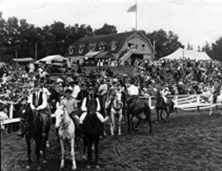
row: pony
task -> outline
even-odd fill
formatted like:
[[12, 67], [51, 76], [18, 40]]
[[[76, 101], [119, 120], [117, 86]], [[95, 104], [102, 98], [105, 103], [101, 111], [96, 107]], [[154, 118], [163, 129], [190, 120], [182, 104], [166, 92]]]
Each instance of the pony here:
[[[45, 116], [37, 111], [32, 111], [32, 110], [29, 103], [25, 102], [26, 103], [22, 103], [20, 110], [20, 115], [21, 119], [20, 124], [21, 129], [24, 129], [24, 125], [28, 125], [27, 127], [27, 131], [25, 134], [26, 142], [27, 146], [28, 162], [26, 169], [31, 169], [30, 164], [31, 166], [31, 140], [34, 139], [36, 146], [35, 152], [37, 157], [37, 170], [41, 170], [41, 166], [40, 161], [41, 154], [40, 151], [42, 150], [43, 163], [46, 163], [46, 143], [50, 129], [50, 121], [48, 117], [46, 116]], [[45, 127], [45, 132], [43, 132], [43, 127]]]
[[56, 121], [55, 126], [57, 128], [59, 128], [59, 133], [58, 131], [61, 148], [61, 160], [60, 167], [61, 169], [64, 168], [65, 156], [65, 140], [69, 140], [71, 149], [72, 165], [72, 170], [76, 170], [77, 169], [75, 157], [75, 148], [74, 150], [75, 144], [75, 126], [73, 121], [69, 116], [64, 106], [59, 106], [58, 102], [57, 105], [57, 109], [55, 112]]
[[155, 109], [156, 107], [157, 118], [156, 123], [160, 122], [159, 121], [159, 119], [160, 117], [163, 122], [164, 120], [164, 119], [162, 115], [164, 111], [166, 114], [166, 121], [168, 121], [170, 113], [174, 111], [174, 103], [170, 100], [168, 100], [168, 103], [166, 103], [160, 92], [161, 91], [157, 91], [156, 96], [156, 102]]
[[[152, 133], [151, 115], [151, 111], [149, 106], [147, 102], [145, 100], [137, 98], [129, 100], [129, 97], [126, 102], [127, 108], [127, 112], [128, 128], [128, 132], [132, 131], [130, 130], [136, 130], [143, 119], [148, 121], [149, 129], [149, 133]], [[133, 118], [136, 117], [138, 120], [138, 122], [134, 128]], [[144, 117], [140, 116], [143, 114], [146, 116]], [[131, 118], [130, 116], [131, 113]], [[132, 126], [132, 129], [131, 128]]]
[[99, 158], [98, 149], [99, 144], [100, 136], [103, 130], [103, 125], [99, 119], [97, 118], [96, 114], [90, 114], [88, 113], [85, 119], [84, 119], [82, 127], [83, 131], [84, 149], [83, 154], [85, 154], [87, 148], [88, 162], [87, 168], [91, 168], [90, 164], [92, 159], [92, 147], [94, 143], [95, 154], [95, 158], [96, 168], [99, 168], [98, 161]]
[[213, 109], [214, 106], [221, 105], [222, 101], [222, 91], [219, 96], [217, 96], [216, 104], [214, 104], [214, 97], [213, 99], [214, 95], [212, 91], [213, 90], [208, 91], [210, 92], [205, 92], [201, 94], [201, 98], [202, 96], [205, 100], [206, 99], [207, 102], [209, 102], [211, 107], [210, 106], [210, 110], [209, 115], [212, 115]]
[[123, 116], [123, 107], [122, 96], [122, 92], [116, 92], [114, 96], [110, 98], [109, 97], [106, 103], [106, 108], [109, 108], [110, 105], [110, 129], [111, 135], [114, 135], [115, 125], [116, 125], [115, 121], [115, 117], [117, 117], [118, 121], [118, 135], [121, 135], [121, 124]]

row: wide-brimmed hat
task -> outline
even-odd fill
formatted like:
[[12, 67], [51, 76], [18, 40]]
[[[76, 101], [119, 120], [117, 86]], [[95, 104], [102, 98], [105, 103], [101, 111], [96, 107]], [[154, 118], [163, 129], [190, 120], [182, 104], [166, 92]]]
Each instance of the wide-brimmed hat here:
[[65, 93], [72, 93], [72, 89], [68, 88], [65, 90]]

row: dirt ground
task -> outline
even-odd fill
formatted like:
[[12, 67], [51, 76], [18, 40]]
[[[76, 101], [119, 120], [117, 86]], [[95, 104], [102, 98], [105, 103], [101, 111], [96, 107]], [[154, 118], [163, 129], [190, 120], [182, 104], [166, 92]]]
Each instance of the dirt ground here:
[[[178, 113], [171, 115], [170, 121], [166, 123], [153, 123], [153, 134], [148, 133], [148, 123], [142, 123], [138, 132], [135, 132], [130, 134], [126, 133], [125, 125], [123, 128], [123, 136], [108, 136], [101, 141], [99, 150], [100, 156], [100, 163], [101, 169], [96, 169], [99, 171], [221, 171], [222, 169], [222, 117], [218, 112], [210, 117], [207, 112], [189, 112], [179, 111]], [[15, 133], [2, 136], [1, 145], [1, 163], [3, 171], [24, 171], [27, 163], [26, 147], [25, 140], [16, 136]], [[47, 154], [48, 163], [43, 165], [43, 171], [54, 171], [59, 170], [60, 156], [60, 146], [56, 139], [54, 127], [50, 135], [51, 147], [48, 149]], [[80, 151], [76, 151], [77, 166], [79, 171], [86, 170], [86, 162], [81, 159]], [[69, 159], [67, 159], [65, 168], [63, 171], [71, 170], [71, 163]], [[32, 165], [32, 170], [35, 170], [35, 164]], [[34, 152], [31, 158], [35, 159]]]

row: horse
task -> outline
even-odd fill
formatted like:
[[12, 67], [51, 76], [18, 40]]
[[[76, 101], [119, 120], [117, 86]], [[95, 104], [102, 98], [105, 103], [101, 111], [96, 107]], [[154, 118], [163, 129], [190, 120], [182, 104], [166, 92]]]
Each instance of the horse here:
[[114, 135], [115, 125], [116, 125], [115, 122], [115, 117], [117, 117], [118, 121], [118, 135], [121, 135], [121, 124], [123, 116], [123, 107], [122, 96], [122, 92], [116, 92], [114, 96], [115, 97], [108, 98], [108, 99], [106, 103], [106, 108], [109, 108], [110, 105], [110, 129], [111, 135]]
[[168, 111], [168, 104], [167, 104], [159, 91], [157, 91], [156, 96], [156, 105], [155, 105], [157, 117], [156, 123], [160, 122], [159, 121], [159, 119], [160, 117], [163, 122], [164, 120], [164, 119], [162, 115], [163, 111], [165, 112], [167, 116], [166, 117], [166, 122], [169, 118], [170, 111]]
[[[131, 99], [128, 98], [126, 102], [127, 108], [127, 112], [128, 128], [128, 132], [132, 131], [131, 130], [131, 126], [132, 126], [132, 130], [136, 130], [143, 119], [148, 121], [149, 129], [149, 133], [152, 133], [151, 115], [151, 111], [149, 106], [147, 102], [145, 100], [137, 98]], [[135, 116], [138, 120], [138, 122], [134, 129], [134, 126], [133, 119]], [[146, 116], [144, 117], [140, 116], [143, 114]], [[130, 116], [131, 113], [131, 118]]]
[[90, 165], [92, 158], [92, 147], [94, 143], [95, 155], [96, 168], [97, 168], [101, 167], [98, 164], [98, 157], [99, 159], [98, 148], [99, 144], [100, 136], [103, 130], [103, 125], [99, 119], [97, 117], [95, 113], [91, 114], [89, 112], [83, 122], [83, 126], [82, 124], [83, 130], [84, 150], [83, 154], [85, 154], [87, 148], [88, 159], [88, 163], [87, 168], [91, 168]]
[[64, 106], [59, 106], [57, 102], [57, 109], [55, 112], [56, 121], [55, 126], [57, 128], [59, 128], [59, 133], [58, 131], [61, 148], [61, 160], [60, 167], [61, 169], [64, 168], [65, 156], [65, 140], [69, 140], [70, 142], [71, 149], [72, 165], [72, 170], [76, 170], [77, 169], [75, 157], [75, 126], [73, 121], [69, 116]]
[[205, 98], [208, 103], [209, 101], [211, 108], [210, 106], [210, 110], [209, 115], [212, 115], [213, 109], [213, 107], [219, 105], [221, 105], [222, 101], [222, 91], [218, 97], [217, 95], [216, 104], [214, 105], [214, 94], [213, 95], [212, 91], [208, 91], [210, 92], [205, 92], [200, 95]]
[[[40, 159], [41, 155], [40, 150], [42, 150], [43, 162], [44, 163], [46, 163], [46, 143], [50, 129], [50, 121], [47, 116], [45, 116], [37, 111], [32, 111], [30, 104], [26, 103], [23, 103], [20, 109], [20, 113], [21, 121], [20, 120], [21, 129], [24, 129], [24, 124], [28, 124], [28, 128], [26, 133], [25, 133], [27, 148], [28, 160], [28, 164], [26, 168], [26, 169], [30, 169], [31, 161], [31, 139], [34, 139], [36, 146], [35, 152], [37, 157], [37, 170], [41, 170]], [[43, 132], [43, 127], [45, 127], [45, 132]], [[45, 119], [45, 123], [44, 121]]]

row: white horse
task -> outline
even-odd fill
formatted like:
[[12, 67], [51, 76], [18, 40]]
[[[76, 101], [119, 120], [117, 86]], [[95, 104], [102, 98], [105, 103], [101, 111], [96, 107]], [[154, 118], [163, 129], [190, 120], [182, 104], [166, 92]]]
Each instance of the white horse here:
[[59, 106], [57, 103], [57, 109], [55, 112], [56, 121], [55, 126], [57, 128], [59, 128], [59, 136], [61, 148], [61, 161], [60, 168], [64, 168], [65, 150], [65, 141], [67, 138], [70, 142], [71, 148], [72, 166], [72, 170], [76, 170], [77, 168], [76, 164], [74, 146], [75, 148], [75, 127], [74, 123], [70, 117], [69, 116], [64, 106]]
[[118, 119], [117, 126], [118, 124], [118, 135], [121, 135], [121, 126], [123, 115], [123, 109], [122, 96], [121, 92], [116, 92], [114, 99], [109, 99], [106, 104], [106, 107], [110, 106], [111, 111], [110, 112], [110, 127], [111, 135], [114, 135], [114, 131], [116, 126], [115, 117], [119, 118]]
[[211, 91], [205, 92], [200, 95], [204, 97], [209, 100], [206, 100], [209, 102], [211, 107], [210, 106], [210, 111], [209, 115], [212, 115], [213, 109], [214, 106], [221, 105], [222, 103], [222, 91], [219, 96], [217, 96], [216, 104], [213, 104], [213, 99], [214, 101], [213, 96], [214, 96], [212, 90]]

